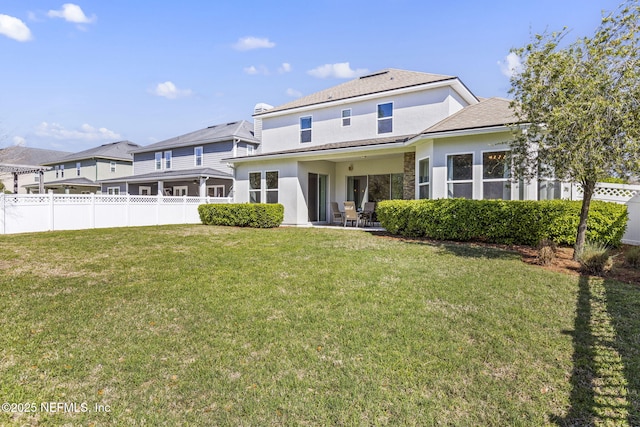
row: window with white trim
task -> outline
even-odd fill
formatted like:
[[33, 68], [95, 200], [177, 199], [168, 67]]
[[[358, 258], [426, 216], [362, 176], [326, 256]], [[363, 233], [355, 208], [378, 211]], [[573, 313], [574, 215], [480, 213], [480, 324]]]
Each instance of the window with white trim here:
[[59, 178], [59, 165], [55, 165], [54, 170], [55, 168], [55, 178]]
[[261, 203], [261, 172], [250, 172], [249, 175], [249, 203]]
[[34, 177], [34, 181], [36, 182], [40, 182], [40, 173], [38, 172], [36, 172]]
[[223, 185], [210, 185], [212, 186], [207, 186], [207, 196], [210, 197], [225, 197], [225, 186]]
[[266, 171], [266, 203], [278, 203], [278, 198], [279, 176], [279, 171]]
[[63, 178], [64, 178], [64, 165], [60, 165], [60, 177]]
[[447, 198], [462, 198], [471, 199], [473, 196], [473, 154], [459, 154], [455, 155], [447, 155]]
[[343, 109], [341, 112], [341, 121], [342, 127], [347, 127], [351, 125], [351, 118], [352, 110], [350, 109]]
[[300, 117], [300, 143], [307, 143], [311, 142], [312, 138], [312, 116]]
[[195, 166], [202, 166], [203, 164], [203, 147], [201, 146], [197, 146], [199, 147], [194, 147], [194, 162]]
[[164, 154], [164, 161], [165, 169], [167, 169], [167, 170], [172, 168], [172, 151], [165, 151]]
[[482, 154], [483, 164], [483, 199], [492, 199], [511, 200], [511, 186], [509, 181], [510, 175], [510, 168], [507, 159], [508, 151], [498, 151], [494, 152], [485, 152]]
[[250, 144], [247, 144], [247, 155], [250, 156], [254, 155], [254, 146]]
[[108, 195], [119, 195], [120, 193], [120, 187], [108, 187], [107, 192]]
[[418, 171], [419, 199], [430, 199], [430, 161], [429, 157], [419, 160]]
[[377, 104], [377, 134], [387, 133], [391, 133], [393, 130], [393, 102], [381, 104]]
[[155, 155], [155, 170], [161, 170], [162, 168], [162, 152], [156, 152]]
[[152, 191], [150, 186], [140, 186], [139, 189], [139, 194], [142, 195], [151, 195], [151, 191]]
[[560, 180], [556, 178], [553, 169], [548, 166], [543, 164], [539, 164], [538, 169], [538, 200], [547, 200], [562, 199], [562, 184]]
[[81, 176], [81, 162], [76, 162], [76, 176]]
[[188, 194], [188, 186], [173, 186], [173, 190], [172, 194], [175, 196], [187, 196]]
[[110, 171], [111, 173], [115, 173], [116, 171], [116, 163], [115, 161], [111, 161], [110, 164]]

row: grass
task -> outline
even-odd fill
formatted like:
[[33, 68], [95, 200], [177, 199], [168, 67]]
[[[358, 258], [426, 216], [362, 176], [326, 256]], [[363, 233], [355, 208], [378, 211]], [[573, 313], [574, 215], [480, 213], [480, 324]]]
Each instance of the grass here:
[[[0, 412], [0, 425], [494, 425], [640, 425], [640, 288], [606, 279], [564, 275], [523, 264], [515, 253], [466, 245], [405, 242], [347, 230], [281, 228], [262, 230], [186, 225], [0, 236], [0, 402], [34, 403], [38, 410], [28, 413]], [[51, 412], [40, 406], [47, 402], [77, 403], [78, 412]]]

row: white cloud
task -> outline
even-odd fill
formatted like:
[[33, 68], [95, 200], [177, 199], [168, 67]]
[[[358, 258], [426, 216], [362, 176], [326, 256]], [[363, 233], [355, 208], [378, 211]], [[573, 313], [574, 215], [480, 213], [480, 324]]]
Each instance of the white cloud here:
[[263, 65], [258, 66], [258, 67], [252, 65], [252, 66], [247, 67], [243, 68], [243, 70], [245, 74], [254, 75], [262, 74], [263, 75], [269, 75], [269, 70]]
[[111, 140], [116, 140], [121, 139], [121, 135], [104, 127], [100, 128], [96, 128], [88, 124], [81, 125], [79, 129], [70, 130], [66, 129], [61, 125], [57, 123], [42, 122], [41, 124], [36, 127], [36, 135], [43, 137], [53, 138], [59, 140], [81, 140], [88, 141]]
[[292, 97], [298, 98], [302, 96], [302, 93], [299, 91], [292, 88], [288, 88], [286, 91], [286, 95]]
[[69, 22], [80, 24], [92, 23], [96, 20], [96, 16], [87, 17], [80, 7], [80, 6], [70, 3], [63, 4], [63, 5], [61, 10], [51, 10], [46, 14], [50, 17], [57, 18], [62, 18]]
[[281, 63], [283, 64], [279, 67], [278, 72], [282, 74], [286, 73], [291, 72], [292, 69], [290, 64], [288, 63]]
[[26, 140], [24, 137], [18, 136], [14, 136], [12, 139], [14, 147], [15, 146], [21, 146], [23, 147], [27, 145]]
[[271, 48], [275, 47], [275, 43], [271, 42], [268, 38], [260, 38], [248, 36], [249, 37], [240, 38], [233, 46], [234, 49], [241, 51], [245, 51], [254, 49], [265, 48]]
[[4, 35], [8, 37], [21, 42], [28, 41], [32, 39], [31, 31], [22, 20], [8, 15], [0, 14], [0, 34]]
[[193, 92], [189, 89], [178, 89], [174, 83], [170, 81], [168, 81], [159, 84], [150, 92], [158, 96], [164, 97], [168, 99], [174, 99], [182, 97], [189, 97]]
[[326, 78], [330, 77], [337, 78], [352, 78], [360, 76], [365, 74], [370, 71], [367, 69], [360, 69], [352, 70], [348, 61], [344, 63], [326, 64], [318, 67], [307, 72], [310, 75], [319, 78]]
[[510, 52], [505, 58], [505, 62], [499, 61], [497, 62], [501, 70], [502, 74], [510, 78], [516, 74], [519, 74], [521, 71], [523, 66], [521, 60], [519, 56], [513, 52]]

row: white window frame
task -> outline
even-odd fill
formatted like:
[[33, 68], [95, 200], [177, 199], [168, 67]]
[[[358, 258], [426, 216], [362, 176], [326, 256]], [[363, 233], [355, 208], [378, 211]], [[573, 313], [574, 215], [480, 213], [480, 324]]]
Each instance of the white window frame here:
[[164, 168], [165, 170], [169, 170], [172, 169], [172, 150], [167, 150], [169, 151], [164, 151], [164, 163], [163, 161]]
[[[427, 156], [422, 158], [418, 159], [417, 172], [417, 177], [416, 181], [418, 184], [418, 191], [417, 198], [422, 200], [421, 194], [421, 190], [423, 187], [427, 187], [427, 195], [426, 199], [432, 199], [431, 192], [432, 188], [431, 187], [431, 178], [432, 174], [430, 156]], [[426, 182], [420, 182], [420, 178], [421, 170], [420, 166], [421, 162], [425, 161], [425, 159], [428, 163], [427, 167], [428, 173], [428, 178]]]
[[[312, 142], [313, 140], [313, 119], [312, 115], [305, 115], [307, 116], [303, 116], [299, 117], [300, 138], [299, 141], [302, 144], [307, 144]], [[308, 119], [310, 120], [310, 124], [309, 128], [303, 128], [302, 125], [302, 120], [304, 119]], [[309, 132], [309, 136], [308, 141], [304, 141], [303, 134], [303, 132]]]
[[55, 168], [55, 178], [59, 178], [59, 165], [55, 165], [54, 170]]
[[145, 195], [145, 194], [142, 193], [145, 191], [147, 192], [146, 196], [147, 195], [152, 195], [152, 187], [150, 186], [139, 186], [138, 191], [139, 194], [141, 195]]
[[[226, 189], [224, 185], [210, 185], [206, 187], [207, 191], [207, 195], [209, 194], [209, 190], [213, 188], [213, 192], [214, 196], [208, 196], [211, 197], [225, 197]], [[221, 190], [219, 194], [222, 194], [220, 195], [215, 195], [219, 193], [218, 192], [218, 190]]]
[[254, 149], [255, 147], [251, 144], [247, 144], [247, 155], [249, 156], [253, 156], [254, 154]]
[[188, 186], [173, 186], [172, 191], [172, 195], [175, 196], [188, 196]]
[[[446, 186], [445, 190], [446, 198], [450, 198], [449, 195], [449, 184], [458, 184], [471, 183], [471, 199], [473, 199], [474, 189], [474, 176], [475, 156], [475, 152], [458, 152], [456, 153], [449, 153], [445, 154], [445, 164], [446, 182]], [[449, 177], [449, 160], [448, 160], [450, 156], [461, 156], [464, 155], [472, 155], [471, 168], [471, 179], [463, 180], [450, 180]]]
[[34, 181], [39, 183], [40, 181], [40, 173], [38, 172], [36, 172], [34, 177]]
[[60, 165], [60, 177], [63, 178], [64, 178], [64, 165]]
[[[262, 189], [263, 187], [262, 182], [263, 178], [262, 175], [262, 171], [250, 171], [248, 174], [249, 197], [248, 199], [249, 203], [262, 203], [263, 198], [262, 197]], [[260, 176], [260, 187], [256, 189], [252, 189], [251, 186], [251, 175], [253, 174], [259, 174]], [[256, 193], [258, 197], [257, 198], [257, 202], [253, 202], [251, 201], [251, 197], [252, 193]]]
[[81, 162], [76, 162], [76, 176], [81, 176]]
[[[385, 134], [389, 133], [389, 134], [393, 133], [393, 121], [394, 116], [395, 106], [393, 100], [388, 102], [384, 102], [376, 104], [376, 132], [378, 134]], [[380, 106], [387, 104], [391, 104], [391, 115], [387, 117], [379, 117], [378, 113]], [[388, 132], [380, 132], [380, 122], [384, 120], [391, 120], [391, 130]]]
[[116, 162], [114, 161], [110, 161], [110, 171], [111, 173], [115, 173], [116, 171]]
[[[352, 111], [351, 107], [347, 109], [342, 109], [341, 112], [341, 127], [347, 127], [351, 126]], [[349, 115], [345, 115], [346, 112]]]
[[154, 157], [154, 170], [162, 170], [163, 162], [163, 157], [162, 152], [155, 152]]
[[108, 187], [107, 190], [107, 194], [110, 195], [120, 195], [120, 187]]
[[[279, 185], [280, 175], [279, 170], [268, 170], [270, 171], [265, 171], [265, 198], [264, 202], [267, 203], [279, 203]], [[276, 187], [274, 188], [269, 188], [268, 185], [267, 174], [269, 174], [270, 173], [277, 173]], [[276, 202], [269, 202], [268, 199], [269, 194], [275, 194], [276, 198]]]
[[[484, 161], [484, 157], [485, 153], [509, 153], [511, 150], [504, 149], [502, 150], [482, 150], [480, 154], [481, 158], [482, 174], [481, 179], [482, 177], [482, 199], [485, 200], [484, 187], [485, 182], [489, 183], [492, 182], [509, 182], [511, 175], [511, 168], [509, 168], [509, 175], [507, 178], [493, 179], [484, 179], [484, 168], [485, 166]], [[511, 188], [509, 188], [509, 199], [501, 199], [504, 200], [512, 200], [512, 195]]]
[[[203, 166], [204, 160], [204, 153], [203, 146], [196, 146], [198, 147], [194, 147], [194, 166], [199, 167]], [[199, 150], [199, 155], [198, 153]]]

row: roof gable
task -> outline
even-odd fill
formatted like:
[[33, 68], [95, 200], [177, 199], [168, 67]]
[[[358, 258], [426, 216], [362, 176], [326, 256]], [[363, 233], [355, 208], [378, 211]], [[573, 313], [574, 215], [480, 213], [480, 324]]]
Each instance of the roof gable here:
[[303, 97], [285, 104], [267, 110], [253, 115], [256, 117], [266, 114], [303, 107], [379, 93], [433, 83], [440, 82], [458, 80], [453, 76], [426, 73], [395, 69], [385, 69], [341, 84]]
[[255, 138], [253, 131], [253, 125], [244, 120], [223, 124], [219, 124], [185, 134], [142, 147], [131, 151], [134, 153], [138, 153], [154, 151], [160, 151], [166, 149], [185, 147], [214, 142], [231, 140], [237, 138], [258, 144], [260, 141]]

